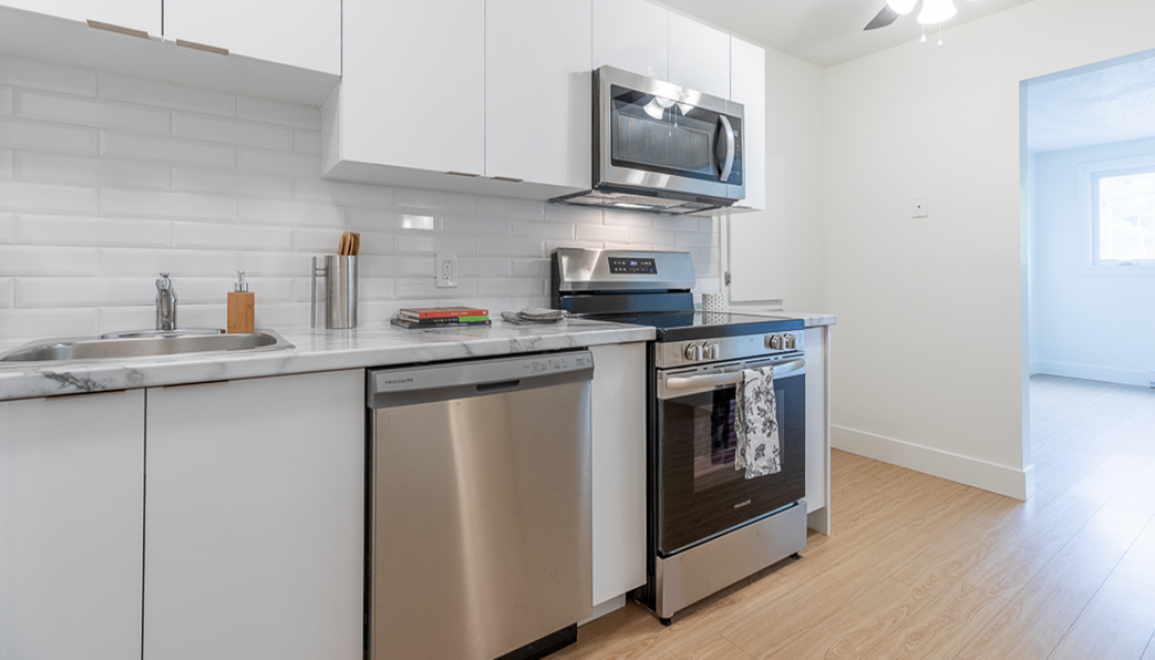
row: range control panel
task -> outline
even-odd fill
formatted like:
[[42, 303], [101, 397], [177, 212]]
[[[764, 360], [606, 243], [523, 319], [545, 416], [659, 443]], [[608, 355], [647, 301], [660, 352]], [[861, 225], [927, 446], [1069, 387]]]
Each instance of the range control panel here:
[[656, 358], [659, 369], [703, 362], [712, 362], [804, 351], [804, 335], [800, 332], [779, 332], [781, 333], [747, 335], [705, 340], [660, 343], [656, 346], [657, 352]]
[[608, 257], [609, 268], [611, 274], [658, 274], [655, 258], [634, 258]]

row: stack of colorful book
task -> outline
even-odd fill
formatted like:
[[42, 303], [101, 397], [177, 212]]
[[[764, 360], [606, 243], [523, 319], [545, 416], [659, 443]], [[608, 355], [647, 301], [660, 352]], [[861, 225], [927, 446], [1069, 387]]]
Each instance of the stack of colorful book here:
[[394, 325], [409, 329], [453, 328], [487, 326], [491, 324], [488, 314], [488, 310], [464, 307], [442, 307], [438, 308], [419, 308], [401, 309], [392, 321]]

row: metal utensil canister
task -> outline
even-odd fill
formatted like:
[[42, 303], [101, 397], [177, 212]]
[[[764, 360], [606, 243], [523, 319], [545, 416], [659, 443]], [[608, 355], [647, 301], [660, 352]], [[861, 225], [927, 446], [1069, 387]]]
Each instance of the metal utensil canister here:
[[325, 278], [325, 328], [330, 329], [351, 329], [357, 327], [357, 256], [326, 255], [324, 267], [317, 267], [317, 257], [313, 257], [312, 265], [311, 314], [311, 327], [316, 327], [317, 289], [317, 280], [319, 276]]

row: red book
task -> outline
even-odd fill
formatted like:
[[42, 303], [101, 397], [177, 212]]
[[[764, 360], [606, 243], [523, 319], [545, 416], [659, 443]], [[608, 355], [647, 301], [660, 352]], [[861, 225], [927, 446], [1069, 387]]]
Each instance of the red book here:
[[488, 316], [488, 310], [471, 308], [438, 307], [440, 308], [423, 308], [401, 309], [398, 314], [403, 318], [420, 319], [452, 318], [470, 316]]

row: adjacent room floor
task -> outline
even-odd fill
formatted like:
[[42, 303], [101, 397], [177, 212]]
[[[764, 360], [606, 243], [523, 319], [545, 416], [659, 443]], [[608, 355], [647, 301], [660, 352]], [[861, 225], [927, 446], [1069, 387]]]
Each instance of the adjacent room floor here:
[[1033, 455], [1036, 468], [1036, 498], [1026, 503], [843, 452], [833, 452], [832, 536], [812, 535], [802, 560], [787, 560], [682, 613], [668, 629], [634, 603], [580, 629], [579, 643], [551, 657], [562, 659], [671, 659], [720, 660], [842, 658], [889, 660], [906, 659], [1083, 660], [1088, 659], [1155, 660], [1155, 398], [1155, 390], [1044, 376], [1032, 378]]

